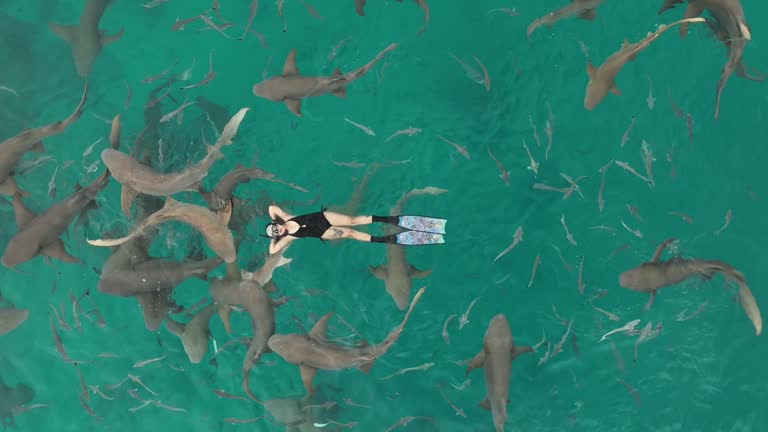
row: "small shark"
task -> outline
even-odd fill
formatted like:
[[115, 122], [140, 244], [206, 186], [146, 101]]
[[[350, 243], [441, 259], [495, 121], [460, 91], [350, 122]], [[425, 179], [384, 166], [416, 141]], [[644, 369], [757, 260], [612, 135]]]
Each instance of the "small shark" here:
[[210, 248], [227, 263], [235, 262], [237, 258], [232, 232], [221, 221], [217, 215], [206, 208], [201, 206], [179, 202], [168, 196], [162, 209], [152, 214], [145, 219], [130, 233], [122, 238], [87, 240], [89, 244], [97, 246], [117, 246], [141, 235], [146, 229], [169, 220], [177, 220], [193, 227], [204, 236], [203, 237]]
[[509, 383], [511, 375], [511, 363], [522, 353], [533, 352], [533, 348], [529, 346], [515, 346], [508, 319], [502, 314], [498, 314], [492, 318], [484, 337], [483, 348], [470, 362], [466, 372], [466, 376], [475, 368], [485, 368], [487, 396], [479, 405], [484, 408], [491, 410], [496, 432], [503, 432], [507, 416], [507, 405], [509, 401]]
[[19, 384], [15, 387], [10, 387], [0, 380], [0, 424], [5, 429], [15, 427], [14, 413], [14, 409], [27, 404], [33, 400], [35, 396], [34, 390], [30, 387], [24, 384]]
[[199, 190], [201, 182], [208, 174], [211, 167], [216, 160], [223, 158], [221, 151], [222, 146], [230, 145], [243, 119], [249, 108], [242, 108], [228, 123], [214, 146], [209, 146], [207, 155], [199, 162], [180, 172], [174, 173], [160, 173], [148, 166], [142, 164], [132, 157], [115, 149], [105, 149], [101, 155], [103, 161], [114, 177], [122, 185], [121, 200], [121, 206], [124, 213], [129, 216], [132, 202], [139, 193], [143, 193], [156, 196], [169, 196], [182, 191], [195, 191]]
[[7, 193], [12, 196], [16, 191], [24, 196], [25, 192], [19, 190], [15, 183], [10, 176], [18, 162], [25, 153], [29, 151], [41, 152], [45, 151], [41, 141], [54, 135], [61, 133], [82, 116], [87, 98], [88, 88], [88, 82], [86, 81], [81, 99], [75, 111], [63, 120], [48, 125], [33, 129], [23, 131], [17, 135], [0, 143], [0, 192]]
[[210, 282], [210, 293], [215, 303], [227, 333], [231, 333], [230, 317], [231, 313], [231, 306], [242, 305], [248, 312], [251, 318], [253, 329], [253, 335], [243, 363], [243, 387], [246, 393], [254, 400], [258, 400], [251, 392], [249, 384], [249, 374], [251, 369], [260, 359], [263, 354], [269, 351], [267, 342], [275, 331], [275, 317], [274, 308], [283, 303], [270, 299], [263, 287], [271, 280], [273, 271], [278, 267], [286, 264], [292, 260], [283, 257], [284, 250], [269, 257], [263, 267], [268, 270], [252, 273], [242, 272], [236, 262], [228, 264], [225, 279], [215, 279]]
[[7, 308], [3, 309], [0, 309], [0, 336], [10, 333], [17, 328], [24, 322], [25, 322], [29, 315], [29, 309], [24, 309]]
[[264, 402], [264, 408], [271, 414], [275, 421], [286, 426], [286, 430], [292, 432], [317, 432], [328, 429], [322, 429], [314, 425], [315, 421], [312, 417], [312, 413], [308, 413], [304, 408], [308, 405], [303, 401], [285, 398], [287, 399], [271, 399]]
[[697, 276], [707, 280], [711, 279], [716, 273], [722, 273], [728, 281], [735, 282], [739, 287], [738, 300], [755, 327], [756, 335], [760, 335], [762, 330], [762, 318], [758, 306], [743, 274], [727, 263], [719, 260], [687, 259], [677, 257], [666, 261], [660, 261], [661, 256], [668, 245], [675, 241], [673, 237], [661, 243], [657, 248], [651, 260], [620, 274], [619, 279], [619, 285], [630, 290], [646, 293], [650, 293], [651, 297], [647, 305], [646, 310], [650, 308], [659, 289], [676, 285], [692, 277]]
[[269, 339], [268, 345], [271, 350], [289, 363], [299, 366], [303, 384], [310, 396], [314, 393], [313, 380], [318, 370], [339, 370], [351, 368], [359, 368], [363, 373], [368, 373], [376, 360], [388, 352], [400, 336], [416, 304], [427, 289], [422, 287], [415, 296], [401, 324], [393, 330], [389, 334], [379, 345], [369, 345], [364, 342], [358, 347], [347, 347], [330, 342], [327, 337], [327, 324], [333, 312], [326, 314], [319, 320], [308, 334], [276, 334]]
[[[430, 275], [433, 270], [420, 270], [416, 268], [407, 261], [405, 245], [387, 244], [386, 249], [387, 263], [380, 266], [369, 266], [369, 269], [374, 276], [384, 281], [386, 289], [401, 311], [408, 306], [413, 282], [412, 278], [424, 278]], [[391, 210], [390, 214], [394, 216], [402, 215], [403, 205], [413, 196], [422, 195], [436, 195], [446, 191], [442, 189], [425, 188], [412, 190], [405, 194]]]
[[616, 77], [623, 67], [630, 61], [634, 60], [637, 54], [645, 49], [654, 41], [665, 32], [674, 26], [685, 23], [704, 22], [704, 18], [692, 18], [674, 22], [668, 25], [660, 25], [657, 31], [648, 33], [646, 37], [635, 43], [630, 43], [625, 39], [621, 49], [605, 60], [603, 64], [596, 68], [592, 63], [588, 61], [587, 66], [588, 75], [590, 79], [587, 85], [584, 106], [588, 110], [593, 110], [596, 106], [602, 102], [609, 92], [613, 93], [621, 96], [621, 92], [618, 88], [615, 81]]
[[78, 74], [82, 77], [88, 77], [96, 58], [101, 51], [103, 47], [120, 39], [124, 33], [124, 28], [114, 35], [108, 35], [98, 28], [99, 22], [108, 6], [112, 3], [112, 0], [87, 0], [78, 25], [74, 26], [64, 26], [52, 23], [47, 24], [51, 30], [71, 45], [72, 54]]
[[77, 263], [81, 261], [69, 254], [59, 236], [66, 231], [72, 221], [80, 214], [93, 205], [98, 194], [107, 186], [110, 172], [106, 172], [88, 186], [77, 191], [64, 200], [54, 205], [40, 215], [36, 215], [24, 205], [19, 194], [14, 196], [13, 203], [19, 232], [8, 242], [2, 258], [2, 264], [10, 269], [29, 261], [41, 254], [68, 263]]
[[[275, 174], [256, 167], [248, 168], [239, 163], [237, 166], [222, 177], [212, 191], [206, 191], [200, 186], [199, 191], [209, 206], [211, 210], [217, 212], [224, 223], [229, 223], [228, 217], [224, 220], [228, 206], [232, 207], [232, 200], [234, 191], [237, 186], [242, 183], [248, 182], [254, 179], [262, 179], [273, 182], [283, 184], [300, 191], [305, 192], [309, 191], [297, 185], [285, 181], [276, 176]], [[231, 217], [232, 208], [228, 210]]]
[[[717, 87], [717, 94], [714, 117], [718, 120], [721, 96], [725, 86], [731, 75], [735, 70], [738, 75], [753, 81], [765, 81], [765, 75], [760, 73], [756, 75], [751, 75], [742, 61], [746, 42], [751, 40], [751, 30], [746, 20], [741, 0], [689, 0], [688, 6], [685, 12], [684, 18], [698, 17], [707, 9], [713, 18], [707, 21], [710, 26], [719, 39], [728, 47], [728, 61], [722, 71]], [[664, 0], [658, 13], [660, 14], [680, 3], [684, 3], [684, 0]], [[687, 23], [680, 27], [681, 36], [685, 37], [687, 33]]]
[[543, 25], [551, 26], [561, 20], [577, 15], [581, 18], [590, 21], [594, 20], [596, 16], [596, 8], [605, 0], [571, 0], [570, 4], [554, 11], [533, 21], [528, 27], [526, 36], [530, 39], [531, 34], [537, 29]]
[[302, 116], [301, 109], [301, 101], [305, 98], [331, 94], [345, 98], [347, 85], [363, 76], [389, 52], [397, 48], [398, 44], [392, 44], [383, 50], [372, 60], [362, 67], [344, 75], [338, 67], [332, 77], [310, 77], [301, 75], [296, 64], [296, 48], [290, 52], [285, 62], [282, 75], [272, 77], [254, 85], [252, 90], [254, 95], [268, 100], [284, 102], [291, 111], [298, 116]]
[[196, 364], [200, 363], [207, 352], [211, 335], [209, 327], [210, 319], [216, 311], [216, 304], [211, 304], [197, 312], [189, 322], [185, 324], [180, 323], [168, 318], [166, 324], [169, 330], [181, 338], [184, 349], [191, 363]]

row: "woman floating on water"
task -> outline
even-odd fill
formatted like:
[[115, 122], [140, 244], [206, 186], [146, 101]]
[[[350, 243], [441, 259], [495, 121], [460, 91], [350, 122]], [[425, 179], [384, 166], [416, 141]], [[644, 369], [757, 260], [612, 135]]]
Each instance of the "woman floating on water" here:
[[[269, 212], [272, 222], [266, 225], [266, 235], [272, 239], [269, 248], [270, 254], [275, 254], [285, 247], [297, 238], [310, 237], [319, 238], [324, 240], [333, 239], [352, 239], [365, 242], [374, 242], [407, 245], [415, 245], [438, 244], [444, 243], [445, 226], [447, 221], [443, 219], [417, 216], [350, 216], [323, 210], [319, 212], [297, 216], [289, 215], [277, 206], [269, 206]], [[400, 233], [383, 236], [375, 236], [348, 228], [349, 226], [366, 225], [379, 222], [395, 225], [408, 230]]]

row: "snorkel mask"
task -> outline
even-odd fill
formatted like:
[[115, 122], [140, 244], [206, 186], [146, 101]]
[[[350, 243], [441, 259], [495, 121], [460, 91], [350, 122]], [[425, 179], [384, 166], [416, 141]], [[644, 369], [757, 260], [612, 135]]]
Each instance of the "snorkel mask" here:
[[271, 238], [278, 238], [280, 235], [279, 227], [276, 223], [271, 223], [266, 226], [266, 235]]

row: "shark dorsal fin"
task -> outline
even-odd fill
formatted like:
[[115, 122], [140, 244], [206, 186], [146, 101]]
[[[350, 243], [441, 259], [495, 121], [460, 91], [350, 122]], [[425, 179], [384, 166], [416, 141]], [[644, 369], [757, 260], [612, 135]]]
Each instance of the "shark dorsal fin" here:
[[293, 49], [288, 55], [285, 62], [283, 69], [283, 76], [289, 76], [300, 75], [297, 67], [295, 56], [296, 58], [296, 49]]
[[27, 208], [25, 204], [21, 200], [21, 194], [16, 194], [13, 198], [13, 207], [14, 209], [16, 222], [19, 230], [23, 229], [30, 221], [36, 217], [36, 214]]
[[590, 79], [593, 80], [596, 78], [596, 73], [597, 69], [596, 68], [592, 63], [588, 61], [587, 66], [587, 72]]
[[311, 336], [317, 338], [323, 339], [327, 339], [327, 324], [330, 318], [333, 314], [333, 312], [329, 312], [319, 319], [318, 321], [308, 334]]

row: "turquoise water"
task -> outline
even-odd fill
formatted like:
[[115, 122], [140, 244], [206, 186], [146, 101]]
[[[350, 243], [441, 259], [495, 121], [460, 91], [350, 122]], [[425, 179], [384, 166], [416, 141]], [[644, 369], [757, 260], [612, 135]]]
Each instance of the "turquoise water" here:
[[[634, 42], [661, 23], [681, 18], [681, 7], [657, 17], [658, 2], [604, 2], [595, 21], [569, 19], [524, 38], [529, 22], [566, 2], [550, 0], [527, 3], [432, 1], [429, 30], [417, 37], [424, 15], [413, 2], [369, 1], [364, 18], [355, 15], [353, 1], [309, 2], [324, 18], [314, 18], [300, 2], [286, 1], [286, 32], [273, 2], [262, 2], [252, 28], [266, 36], [267, 49], [251, 34], [245, 41], [231, 40], [196, 23], [179, 32], [169, 31], [175, 20], [189, 18], [209, 7], [211, 2], [173, 0], [151, 10], [123, 0], [110, 7], [100, 25], [110, 34], [125, 26], [125, 37], [104, 49], [91, 72], [89, 102], [82, 119], [44, 144], [58, 162], [75, 161], [57, 174], [57, 198], [46, 193], [56, 165], [48, 162], [17, 181], [33, 195], [24, 202], [38, 212], [73, 192], [76, 183], [88, 184], [103, 168], [86, 173], [106, 145], [109, 125], [102, 121], [122, 112], [124, 152], [144, 127], [143, 107], [156, 84], [140, 83], [179, 60], [175, 73], [188, 68], [196, 58], [189, 84], [204, 78], [211, 48], [218, 77], [201, 89], [171, 92], [178, 102], [202, 96], [227, 109], [224, 121], [242, 107], [251, 107], [233, 144], [210, 172], [209, 186], [238, 163], [259, 166], [308, 189], [309, 194], [261, 180], [239, 186], [235, 195], [258, 202], [261, 213], [271, 201], [298, 215], [322, 206], [344, 206], [372, 163], [379, 163], [354, 213], [383, 215], [409, 190], [431, 186], [448, 190], [442, 195], [411, 198], [404, 211], [449, 219], [446, 245], [408, 249], [408, 262], [433, 273], [413, 286], [428, 288], [396, 346], [366, 376], [355, 370], [318, 373], [316, 403], [338, 402], [333, 410], [312, 410], [311, 422], [358, 422], [358, 430], [385, 430], [405, 416], [433, 416], [437, 424], [416, 420], [406, 428], [419, 431], [494, 430], [490, 413], [476, 406], [486, 393], [483, 371], [473, 371], [466, 390], [453, 389], [464, 381], [465, 367], [452, 362], [471, 358], [481, 349], [484, 332], [494, 314], [506, 314], [517, 344], [558, 343], [566, 328], [552, 311], [573, 322], [571, 335], [558, 355], [539, 366], [547, 345], [514, 361], [506, 430], [705, 431], [760, 431], [768, 427], [764, 356], [768, 350], [719, 276], [708, 282], [691, 281], [660, 292], [652, 311], [643, 313], [646, 296], [618, 287], [618, 273], [648, 260], [661, 240], [677, 236], [676, 254], [725, 260], [744, 272], [759, 304], [764, 306], [765, 178], [767, 95], [764, 85], [733, 76], [724, 92], [719, 121], [714, 120], [715, 85], [726, 58], [722, 46], [701, 26], [684, 40], [671, 30], [623, 70], [616, 80], [622, 96], [611, 95], [591, 113], [582, 108], [587, 77], [581, 40], [596, 64], [618, 49], [625, 37]], [[99, 269], [111, 251], [86, 244], [85, 239], [129, 224], [120, 213], [119, 186], [114, 180], [99, 198], [101, 208], [63, 237], [70, 252], [87, 263], [83, 266], [36, 260], [0, 274], [2, 298], [30, 311], [29, 320], [0, 340], [2, 381], [11, 386], [22, 383], [35, 389], [34, 403], [49, 406], [15, 415], [16, 430], [254, 430], [286, 429], [253, 401], [219, 399], [213, 388], [242, 396], [240, 371], [246, 346], [239, 344], [198, 365], [190, 364], [177, 337], [164, 328], [149, 333], [134, 299], [105, 296], [96, 290]], [[2, 24], [0, 84], [18, 90], [20, 97], [0, 90], [1, 139], [60, 119], [72, 111], [83, 91], [67, 45], [48, 29], [45, 22], [75, 23], [84, 2], [1, 0]], [[281, 294], [295, 298], [278, 310], [278, 333], [297, 332], [297, 322], [308, 328], [325, 313], [333, 310], [370, 342], [379, 342], [403, 317], [368, 267], [385, 262], [385, 247], [349, 241], [333, 245], [305, 239], [286, 252], [294, 261], [274, 274]], [[400, 46], [363, 78], [349, 86], [346, 100], [327, 95], [303, 101], [304, 118], [297, 118], [280, 103], [254, 98], [250, 89], [266, 68], [271, 76], [280, 73], [286, 54], [295, 47], [299, 70], [306, 75], [331, 75], [337, 66], [346, 72], [360, 66], [394, 41]], [[79, 402], [80, 383], [76, 369], [57, 354], [47, 316], [56, 304], [72, 326], [70, 295], [88, 292], [108, 323], [104, 328], [83, 317], [83, 332], [58, 330], [71, 359], [79, 360], [85, 383], [100, 386], [114, 401], [92, 394], [90, 406], [102, 421], [89, 416]], [[210, 128], [199, 105], [188, 107], [183, 124], [166, 123], [159, 128], [167, 168], [178, 169], [202, 156], [200, 128]], [[304, 397], [298, 368], [269, 353], [250, 375], [253, 392], [262, 399]], [[643, 173], [642, 140], [654, 148], [655, 190], [615, 165], [606, 172], [605, 211], [598, 211], [599, 168], [614, 157]], [[744, 2], [753, 37], [746, 47], [745, 63], [765, 71], [766, 34], [760, 23], [768, 6]], [[604, 333], [634, 319], [664, 325], [661, 334], [641, 344], [634, 362], [635, 336], [611, 336], [625, 366], [622, 370]], [[184, 226], [172, 224], [162, 229], [152, 255], [182, 258], [197, 240]], [[259, 234], [268, 218], [261, 216], [252, 223], [240, 251], [240, 264], [258, 263], [268, 244]], [[236, 25], [226, 31], [237, 38], [247, 20], [249, 0], [222, 2], [221, 14]], [[251, 333], [248, 317], [235, 313], [233, 335], [228, 337], [217, 317], [210, 322], [217, 346]], [[207, 282], [191, 278], [174, 292], [177, 303], [190, 306], [207, 296]], [[560, 173], [579, 177], [584, 198], [531, 189], [534, 182], [567, 187]], [[488, 68], [491, 91], [472, 81], [449, 52], [474, 66], [474, 55]], [[445, 318], [464, 311], [479, 296], [463, 330], [452, 321], [450, 346], [440, 336]], [[10, 205], [0, 205], [2, 245], [16, 232]], [[127, 393], [129, 389], [186, 412], [170, 411], [151, 405], [133, 413], [129, 409], [142, 404]], [[111, 392], [103, 389], [129, 375], [137, 375], [157, 396], [129, 381]], [[620, 316], [615, 323], [585, 302], [602, 290], [608, 293], [593, 304]], [[676, 117], [668, 98], [694, 118], [691, 143], [685, 119]], [[552, 149], [545, 159], [548, 104], [554, 116]], [[384, 380], [377, 379], [430, 361], [434, 367]], [[460, 157], [439, 135], [467, 147], [472, 159]], [[438, 383], [467, 417], [458, 417], [436, 389]], [[334, 316], [328, 335], [345, 336], [351, 332]], [[523, 226], [523, 242], [493, 264]], [[540, 165], [537, 177], [529, 169], [523, 139]], [[503, 182], [488, 147], [509, 171], [509, 186]], [[408, 126], [424, 129], [421, 134], [385, 139]], [[579, 295], [577, 274], [581, 255], [586, 293]], [[266, 419], [242, 426], [223, 419], [262, 417]], [[675, 320], [679, 313], [691, 314], [706, 302], [703, 312], [688, 321]], [[563, 215], [577, 245], [569, 244], [559, 218]], [[542, 258], [534, 283], [527, 288], [536, 255]], [[345, 121], [344, 117], [375, 130], [371, 137]], [[620, 141], [635, 114], [637, 122], [623, 148]], [[163, 360], [135, 370], [134, 362], [163, 356]], [[348, 35], [350, 39], [330, 62], [328, 53]], [[516, 6], [519, 17], [487, 10]], [[729, 208], [733, 216], [730, 225], [716, 236]], [[648, 110], [649, 76], [657, 105]], [[362, 168], [339, 166], [332, 161], [366, 163]], [[195, 194], [178, 194], [180, 200], [202, 203]], [[125, 110], [126, 84], [133, 90], [132, 103]], [[542, 145], [537, 146], [528, 117], [535, 123]], [[622, 227], [621, 220], [644, 235], [640, 239]], [[617, 377], [636, 389], [640, 405]], [[597, 225], [612, 226], [616, 234], [589, 228]], [[627, 204], [638, 208], [641, 222], [628, 211]], [[691, 225], [669, 211], [691, 215]], [[165, 99], [162, 113], [177, 106]], [[104, 137], [85, 158], [85, 149]], [[345, 405], [345, 398], [369, 408]], [[572, 269], [564, 267], [554, 245]], [[107, 351], [120, 358], [97, 357]]]

